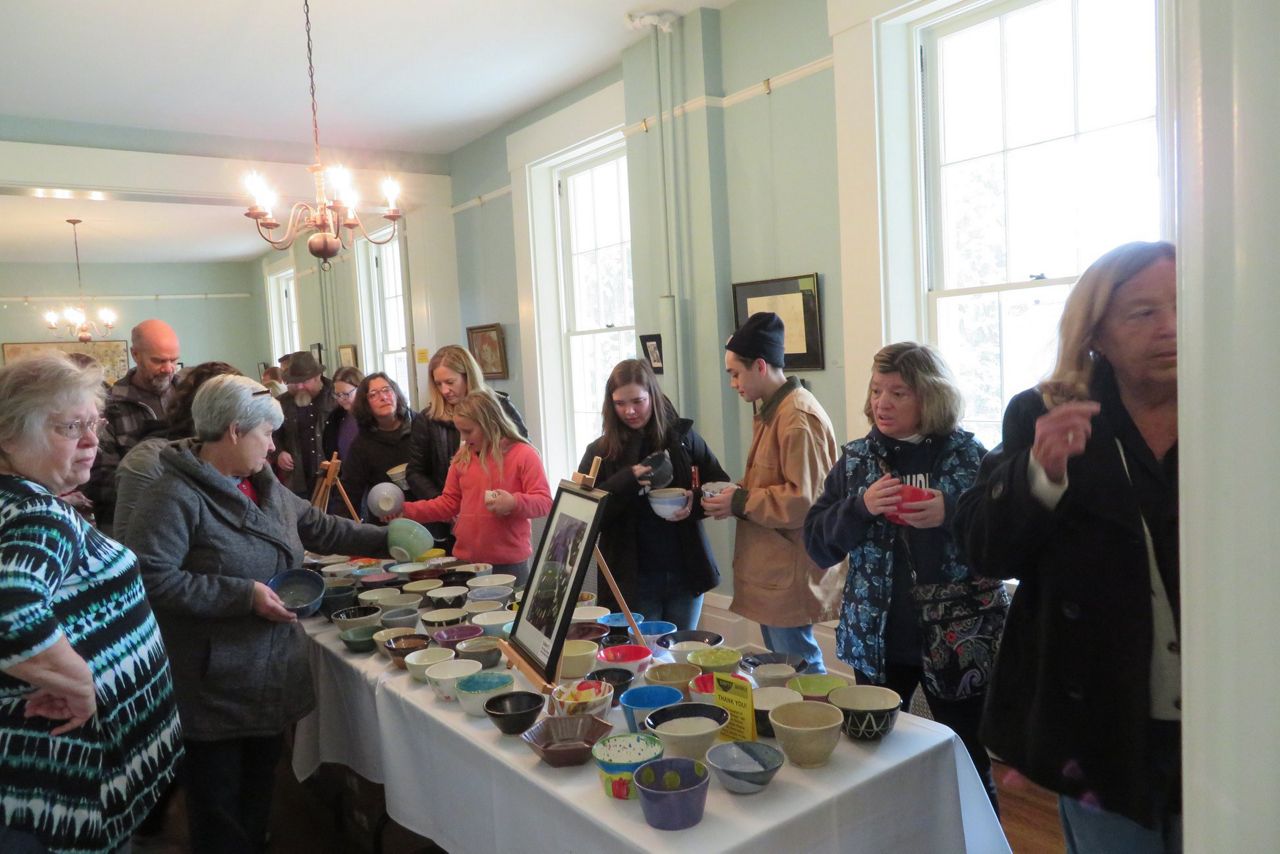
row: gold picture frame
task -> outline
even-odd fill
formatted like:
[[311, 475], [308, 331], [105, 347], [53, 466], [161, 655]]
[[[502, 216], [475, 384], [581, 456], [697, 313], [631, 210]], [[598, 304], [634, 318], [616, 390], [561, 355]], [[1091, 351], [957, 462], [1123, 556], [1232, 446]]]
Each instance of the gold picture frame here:
[[510, 376], [503, 329], [500, 324], [494, 323], [467, 327], [468, 348], [477, 361], [485, 379], [506, 379]]

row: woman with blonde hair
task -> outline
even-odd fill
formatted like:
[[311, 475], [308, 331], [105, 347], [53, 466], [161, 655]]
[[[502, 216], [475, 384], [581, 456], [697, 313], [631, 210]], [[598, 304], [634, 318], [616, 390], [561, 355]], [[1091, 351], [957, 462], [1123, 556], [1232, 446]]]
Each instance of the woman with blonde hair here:
[[[459, 449], [460, 439], [454, 421], [455, 409], [468, 394], [474, 391], [487, 392], [495, 396], [503, 411], [521, 437], [529, 436], [520, 414], [505, 393], [493, 389], [486, 384], [481, 368], [469, 351], [459, 345], [447, 345], [437, 350], [428, 363], [429, 387], [429, 402], [412, 426], [409, 459], [406, 472], [411, 492], [416, 498], [429, 499], [437, 497], [442, 493], [452, 459]], [[451, 534], [448, 524], [429, 525], [439, 544], [451, 548]]]
[[996, 794], [990, 760], [978, 736], [986, 690], [1009, 601], [1001, 582], [974, 578], [951, 528], [959, 495], [973, 484], [985, 450], [971, 433], [959, 428], [963, 399], [941, 357], [932, 348], [904, 341], [881, 349], [874, 358], [864, 410], [872, 428], [866, 436], [847, 444], [805, 520], [805, 545], [810, 556], [819, 567], [849, 563], [836, 639], [838, 657], [853, 668], [859, 682], [884, 685], [897, 693], [908, 707], [916, 686], [920, 687], [935, 719], [953, 729], [964, 743], [995, 806]]
[[440, 495], [433, 499], [405, 503], [403, 516], [424, 523], [456, 520], [454, 556], [464, 560], [492, 563], [496, 572], [515, 574], [521, 587], [528, 576], [528, 559], [532, 553], [530, 520], [547, 515], [552, 505], [552, 498], [540, 457], [503, 411], [497, 397], [490, 392], [472, 391], [453, 406], [453, 422], [461, 440]]
[[976, 572], [987, 577], [1019, 579], [992, 682], [982, 730], [985, 743], [1028, 778], [1056, 792], [1069, 852], [1181, 851], [1176, 276], [1175, 249], [1169, 243], [1130, 243], [1108, 252], [1086, 270], [1068, 298], [1061, 323], [1059, 356], [1051, 376], [1038, 387], [1016, 395], [1005, 412], [1002, 445], [984, 461], [977, 484], [962, 497], [955, 526]]

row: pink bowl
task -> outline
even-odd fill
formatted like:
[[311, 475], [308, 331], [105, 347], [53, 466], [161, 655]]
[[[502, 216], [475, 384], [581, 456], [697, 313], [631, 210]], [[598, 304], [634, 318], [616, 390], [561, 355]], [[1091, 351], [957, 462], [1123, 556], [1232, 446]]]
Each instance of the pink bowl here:
[[484, 634], [483, 627], [470, 624], [461, 624], [436, 630], [431, 636], [440, 647], [456, 651], [456, 645], [461, 641], [478, 637]]
[[634, 644], [621, 644], [613, 646], [602, 648], [596, 656], [597, 660], [604, 666], [622, 667], [637, 675], [643, 673], [652, 660], [652, 653], [646, 646]]

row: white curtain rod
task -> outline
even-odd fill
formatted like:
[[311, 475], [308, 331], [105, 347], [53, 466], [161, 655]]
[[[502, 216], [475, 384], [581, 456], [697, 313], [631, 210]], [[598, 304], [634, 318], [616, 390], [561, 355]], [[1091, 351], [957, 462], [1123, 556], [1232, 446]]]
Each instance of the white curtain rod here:
[[82, 300], [87, 303], [103, 301], [139, 301], [231, 299], [251, 298], [253, 294], [242, 292], [220, 293], [182, 294], [131, 295], [92, 295], [85, 297], [78, 295], [56, 296], [0, 296], [0, 304], [19, 302], [25, 303], [40, 302], [78, 302]]

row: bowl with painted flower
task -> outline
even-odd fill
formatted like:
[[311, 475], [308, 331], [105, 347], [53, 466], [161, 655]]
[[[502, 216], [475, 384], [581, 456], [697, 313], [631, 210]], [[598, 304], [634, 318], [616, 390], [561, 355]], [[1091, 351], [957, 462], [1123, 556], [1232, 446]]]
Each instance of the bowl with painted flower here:
[[633, 783], [633, 774], [643, 763], [663, 757], [664, 750], [661, 740], [649, 733], [626, 733], [604, 737], [592, 747], [592, 755], [598, 767], [605, 795], [619, 800], [634, 800], [639, 798]]

